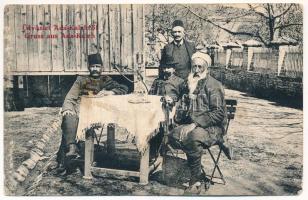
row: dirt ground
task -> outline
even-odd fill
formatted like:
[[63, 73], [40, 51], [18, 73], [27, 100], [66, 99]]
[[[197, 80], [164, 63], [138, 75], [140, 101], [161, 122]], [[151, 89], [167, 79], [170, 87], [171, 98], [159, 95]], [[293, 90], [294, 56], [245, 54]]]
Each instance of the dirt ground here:
[[[278, 105], [273, 102], [252, 97], [244, 93], [226, 89], [226, 97], [239, 100], [235, 119], [231, 122], [228, 133], [228, 138], [234, 149], [234, 160], [228, 160], [225, 156], [221, 157], [220, 166], [226, 180], [226, 185], [213, 184], [207, 192], [202, 191], [201, 195], [295, 195], [300, 193], [302, 189], [303, 153], [303, 111]], [[22, 112], [9, 112], [4, 114], [5, 123], [4, 128], [5, 159], [4, 163], [6, 179], [5, 183], [6, 195], [116, 195], [182, 195], [184, 191], [182, 184], [188, 177], [188, 170], [183, 159], [179, 158], [168, 157], [166, 166], [169, 179], [168, 184], [162, 181], [161, 171], [151, 175], [149, 184], [145, 186], [138, 185], [138, 179], [130, 178], [115, 178], [108, 175], [104, 177], [96, 177], [92, 180], [84, 180], [79, 170], [65, 177], [57, 177], [47, 170], [49, 164], [53, 161], [60, 142], [60, 131], [56, 132], [47, 143], [44, 156], [26, 178], [26, 180], [12, 189], [10, 181], [12, 174], [24, 160], [29, 159], [29, 152], [35, 143], [58, 116], [59, 108], [29, 108]], [[213, 165], [208, 154], [204, 154], [202, 161], [209, 175]]]

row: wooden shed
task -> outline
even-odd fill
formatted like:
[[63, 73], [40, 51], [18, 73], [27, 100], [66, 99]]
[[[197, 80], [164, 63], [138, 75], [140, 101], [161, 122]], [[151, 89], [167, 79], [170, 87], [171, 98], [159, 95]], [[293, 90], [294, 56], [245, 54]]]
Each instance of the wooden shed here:
[[[81, 75], [88, 74], [87, 65], [87, 55], [98, 52], [102, 55], [104, 67], [103, 74], [118, 76], [120, 75], [114, 66], [117, 66], [123, 74], [134, 77], [132, 70], [138, 67], [144, 68], [143, 54], [144, 46], [144, 20], [143, 5], [137, 4], [130, 5], [126, 4], [104, 4], [100, 5], [90, 4], [59, 5], [55, 4], [51, 5], [43, 4], [45, 5], [7, 5], [4, 10], [4, 74], [7, 79], [15, 80], [15, 87], [23, 88], [26, 96], [32, 91], [29, 79], [35, 79], [35, 77], [45, 80], [47, 86], [46, 91], [48, 96], [52, 95], [52, 87], [61, 87], [61, 79], [72, 76]], [[52, 83], [54, 78], [59, 84], [56, 86]], [[4, 85], [10, 87], [8, 83]], [[36, 86], [35, 80], [32, 80]]]

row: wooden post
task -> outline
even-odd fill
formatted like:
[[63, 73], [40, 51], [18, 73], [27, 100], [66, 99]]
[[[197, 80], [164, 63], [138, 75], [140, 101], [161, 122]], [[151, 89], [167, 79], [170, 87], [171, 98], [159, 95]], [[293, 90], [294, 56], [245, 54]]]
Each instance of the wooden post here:
[[83, 178], [88, 179], [92, 179], [91, 169], [93, 161], [94, 151], [94, 139], [93, 130], [89, 129], [91, 130], [87, 130], [85, 134], [85, 161], [84, 174]]
[[243, 60], [241, 69], [243, 70], [247, 70], [248, 68], [248, 46], [246, 45], [242, 45], [244, 46], [243, 51]]
[[141, 154], [140, 167], [140, 180], [139, 184], [144, 185], [148, 184], [149, 168], [149, 151], [150, 153], [149, 148], [150, 150], [149, 145], [150, 144], [148, 144], [145, 151]]
[[247, 58], [248, 56], [247, 63], [247, 71], [253, 71], [254, 61], [253, 62], [254, 55], [253, 57], [254, 53], [254, 48], [250, 47], [248, 49], [248, 53]]
[[231, 59], [232, 49], [227, 49], [226, 52], [226, 65], [225, 63], [226, 67], [224, 68], [228, 69], [230, 67]]
[[114, 123], [110, 123], [109, 125], [108, 123], [107, 130], [107, 152], [108, 156], [113, 156], [115, 152], [115, 125]]

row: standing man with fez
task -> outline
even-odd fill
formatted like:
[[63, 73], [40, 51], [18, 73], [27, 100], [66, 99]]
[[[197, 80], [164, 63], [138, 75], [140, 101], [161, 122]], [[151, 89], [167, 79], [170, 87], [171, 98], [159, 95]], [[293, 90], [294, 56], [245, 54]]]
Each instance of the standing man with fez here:
[[72, 87], [66, 96], [62, 108], [62, 114], [63, 118], [61, 127], [62, 131], [62, 139], [60, 148], [57, 154], [57, 158], [58, 166], [57, 173], [61, 173], [65, 174], [66, 169], [65, 162], [69, 159], [75, 159], [78, 155], [78, 150], [75, 139], [78, 125], [80, 100], [82, 95], [95, 95], [99, 96], [114, 95], [122, 95], [128, 93], [128, 88], [124, 85], [119, 84], [110, 77], [106, 75], [102, 77], [101, 73], [103, 69], [103, 64], [101, 56], [98, 52], [97, 54], [92, 54], [88, 56], [88, 69], [91, 75], [85, 76], [78, 76]]
[[163, 76], [162, 69], [165, 65], [168, 57], [173, 57], [174, 61], [178, 64], [175, 65], [175, 74], [181, 78], [185, 80], [186, 80], [191, 70], [191, 58], [192, 54], [196, 52], [195, 46], [194, 43], [190, 42], [185, 39], [184, 40], [185, 34], [184, 25], [182, 21], [180, 20], [175, 20], [172, 24], [172, 35], [174, 40], [170, 43], [166, 45], [162, 51], [161, 62], [160, 60], [159, 76], [161, 77]]

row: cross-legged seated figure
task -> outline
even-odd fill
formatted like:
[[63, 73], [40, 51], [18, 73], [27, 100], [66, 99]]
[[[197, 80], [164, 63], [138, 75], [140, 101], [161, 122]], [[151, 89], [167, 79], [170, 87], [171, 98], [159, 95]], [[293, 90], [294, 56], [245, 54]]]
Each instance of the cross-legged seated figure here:
[[62, 131], [62, 139], [60, 148], [57, 155], [58, 169], [57, 171], [61, 173], [65, 172], [66, 168], [65, 163], [66, 160], [76, 158], [78, 155], [78, 150], [75, 138], [76, 138], [79, 116], [79, 109], [81, 97], [83, 95], [96, 95], [100, 96], [113, 95], [119, 95], [126, 94], [128, 90], [127, 86], [122, 85], [115, 81], [110, 77], [106, 75], [101, 75], [103, 67], [102, 59], [100, 54], [92, 54], [88, 56], [88, 69], [90, 73], [88, 76], [78, 76], [72, 87], [66, 96], [62, 108], [62, 123], [61, 127]]
[[187, 81], [183, 82], [177, 90], [175, 87], [166, 85], [166, 98], [169, 103], [177, 102], [177, 110], [175, 116], [175, 120], [179, 125], [170, 132], [169, 140], [171, 145], [175, 145], [176, 148], [181, 147], [186, 154], [189, 168], [190, 168], [191, 176], [189, 186], [185, 191], [186, 194], [199, 194], [203, 185], [204, 176], [201, 171], [201, 159], [204, 146], [205, 147], [209, 147], [219, 141], [223, 141], [224, 128], [227, 121], [227, 115], [224, 97], [224, 90], [221, 83], [209, 75], [208, 71], [208, 67], [211, 63], [211, 58], [206, 54], [198, 52], [192, 55], [192, 71], [189, 75]]

